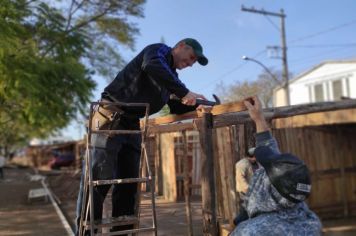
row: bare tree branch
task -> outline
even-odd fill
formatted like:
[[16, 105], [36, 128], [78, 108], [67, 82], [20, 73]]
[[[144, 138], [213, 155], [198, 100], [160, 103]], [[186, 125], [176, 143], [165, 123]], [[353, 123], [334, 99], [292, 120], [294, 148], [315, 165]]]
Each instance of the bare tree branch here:
[[71, 28], [64, 31], [62, 37], [61, 37], [54, 41], [52, 45], [42, 54], [42, 58], [43, 58], [58, 44], [62, 41], [64, 37], [72, 32], [81, 28], [97, 20], [112, 10], [112, 5], [111, 5], [107, 7], [109, 8], [104, 9], [104, 11], [97, 14], [93, 16], [87, 20], [80, 23], [76, 25]]

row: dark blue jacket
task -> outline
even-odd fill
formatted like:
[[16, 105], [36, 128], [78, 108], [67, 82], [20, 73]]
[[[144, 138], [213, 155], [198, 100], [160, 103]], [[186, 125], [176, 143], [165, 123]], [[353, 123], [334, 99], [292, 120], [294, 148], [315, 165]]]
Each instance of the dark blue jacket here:
[[[174, 66], [173, 57], [171, 53], [172, 49], [164, 44], [158, 43], [160, 44], [153, 44], [146, 47], [118, 73], [116, 77], [104, 90], [102, 97], [108, 99], [113, 98], [121, 102], [130, 103], [149, 103], [150, 107], [150, 114], [158, 112], [167, 103], [170, 107], [171, 113], [175, 114], [179, 114], [194, 110], [197, 106], [186, 106], [175, 100], [170, 100], [170, 95], [174, 94], [179, 98], [184, 97], [189, 91], [186, 87], [180, 80]], [[136, 108], [123, 108], [130, 114], [140, 117], [144, 117], [144, 110]]]

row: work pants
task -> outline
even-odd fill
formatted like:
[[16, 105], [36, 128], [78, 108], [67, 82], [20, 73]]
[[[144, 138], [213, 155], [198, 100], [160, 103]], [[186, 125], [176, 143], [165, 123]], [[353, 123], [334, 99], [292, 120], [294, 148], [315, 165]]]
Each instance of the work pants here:
[[[93, 180], [123, 179], [126, 178], [137, 178], [139, 175], [139, 168], [141, 152], [141, 134], [122, 134], [111, 136], [104, 134], [92, 134], [92, 138], [91, 143], [93, 147], [91, 150]], [[115, 184], [112, 193], [112, 216], [117, 217], [123, 215], [130, 215], [134, 214], [134, 208], [136, 200], [137, 187], [137, 183], [132, 183], [128, 184]], [[93, 196], [94, 206], [94, 220], [102, 219], [103, 203], [111, 185], [94, 186]], [[138, 119], [130, 120], [122, 117], [120, 121], [113, 129], [130, 130], [139, 128], [139, 124]], [[80, 217], [83, 198], [84, 184], [84, 165], [77, 202], [77, 220], [77, 232], [79, 229]]]

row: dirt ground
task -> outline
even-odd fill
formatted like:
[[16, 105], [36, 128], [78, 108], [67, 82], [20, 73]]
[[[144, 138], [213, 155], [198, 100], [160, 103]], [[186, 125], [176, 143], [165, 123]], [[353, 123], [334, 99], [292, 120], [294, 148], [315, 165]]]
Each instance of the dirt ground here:
[[49, 236], [47, 235], [56, 236], [61, 236], [68, 235], [64, 227], [63, 227], [57, 214], [51, 203], [47, 202], [47, 204], [42, 198], [36, 201], [28, 202], [28, 193], [30, 189], [42, 188], [40, 181], [30, 181], [29, 175], [34, 175], [33, 171], [29, 169], [5, 168], [4, 172], [5, 176], [5, 180], [0, 180], [0, 235], [6, 236], [19, 235], [23, 236], [26, 235]]
[[[51, 203], [47, 203], [43, 200], [28, 202], [28, 193], [30, 189], [39, 188], [43, 187], [39, 181], [31, 181], [30, 176], [35, 174], [33, 170], [22, 168], [5, 168], [5, 180], [0, 180], [0, 235], [8, 236], [19, 235], [43, 235], [60, 236], [67, 235], [67, 232], [63, 226], [57, 213]], [[69, 171], [46, 172], [39, 172], [45, 175], [57, 201], [69, 224], [74, 228], [75, 210], [76, 200], [80, 177], [80, 173]], [[185, 215], [185, 202], [174, 203], [170, 203], [159, 197], [156, 200], [157, 209], [158, 235], [162, 236], [175, 235], [187, 235], [187, 227]], [[356, 218], [347, 218], [349, 219], [327, 220], [323, 220], [323, 235], [330, 236], [347, 236], [356, 235]], [[192, 202], [194, 236], [202, 235], [201, 205], [200, 202]], [[141, 216], [143, 226], [150, 226], [152, 222], [151, 219], [151, 213], [149, 197], [148, 193], [144, 193], [143, 196]], [[147, 236], [152, 234], [146, 233], [141, 235]]]
[[[157, 226], [159, 236], [168, 236], [175, 235], [180, 236], [187, 235], [187, 226], [185, 212], [185, 202], [172, 203], [166, 201], [160, 197], [156, 197], [156, 202]], [[69, 223], [74, 227], [75, 209], [78, 189], [80, 178], [80, 173], [69, 172], [65, 174], [50, 174], [47, 171], [47, 177], [52, 190], [56, 196], [61, 202], [61, 207], [70, 221]], [[141, 227], [148, 227], [152, 226], [152, 210], [151, 206], [150, 193], [146, 193], [142, 193], [141, 210]], [[202, 235], [201, 208], [201, 203], [196, 201], [191, 204], [194, 235]], [[110, 195], [109, 195], [104, 208], [110, 209]], [[150, 233], [140, 233], [139, 235], [147, 236], [154, 234]], [[110, 211], [106, 214], [109, 215]]]

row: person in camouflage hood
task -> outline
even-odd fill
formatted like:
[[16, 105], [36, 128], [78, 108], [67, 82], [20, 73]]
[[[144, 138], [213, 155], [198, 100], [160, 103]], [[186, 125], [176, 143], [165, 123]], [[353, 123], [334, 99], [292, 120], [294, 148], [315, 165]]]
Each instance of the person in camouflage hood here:
[[234, 221], [236, 227], [230, 235], [235, 236], [262, 235], [266, 236], [291, 235], [321, 235], [321, 223], [318, 217], [308, 207], [304, 201], [310, 193], [311, 187], [309, 171], [304, 163], [297, 157], [291, 154], [281, 154], [279, 150], [277, 142], [271, 133], [264, 117], [261, 104], [258, 98], [254, 97], [252, 102], [246, 100], [244, 102], [252, 119], [256, 124], [256, 146], [255, 155], [257, 160], [262, 167], [255, 172], [250, 183], [243, 206]]

